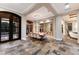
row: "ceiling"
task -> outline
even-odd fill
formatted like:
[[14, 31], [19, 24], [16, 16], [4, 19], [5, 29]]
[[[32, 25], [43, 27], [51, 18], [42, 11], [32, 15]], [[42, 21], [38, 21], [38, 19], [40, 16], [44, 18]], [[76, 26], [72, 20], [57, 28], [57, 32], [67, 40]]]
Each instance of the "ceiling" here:
[[[65, 3], [55, 3], [51, 4], [54, 8], [58, 14], [62, 14], [66, 13], [65, 7]], [[79, 3], [69, 3], [70, 7], [69, 11], [71, 11], [79, 9]]]
[[5, 9], [10, 11], [20, 13], [18, 14], [23, 14], [24, 12], [28, 12], [30, 8], [31, 9], [32, 8], [34, 4], [30, 3], [0, 3], [0, 10], [1, 10]]
[[[44, 19], [54, 16], [67, 13], [65, 9], [65, 3], [0, 3], [0, 10], [4, 10], [4, 9], [9, 11], [14, 12], [18, 14], [25, 15], [27, 15], [27, 19], [35, 20]], [[77, 3], [69, 3], [70, 7], [69, 12], [75, 10], [79, 9], [79, 4]]]
[[48, 11], [49, 10], [45, 7], [42, 7], [33, 12], [28, 15], [27, 14], [27, 19], [28, 19], [31, 20], [29, 19], [33, 20], [37, 20], [50, 17], [54, 16], [54, 14], [52, 12]]

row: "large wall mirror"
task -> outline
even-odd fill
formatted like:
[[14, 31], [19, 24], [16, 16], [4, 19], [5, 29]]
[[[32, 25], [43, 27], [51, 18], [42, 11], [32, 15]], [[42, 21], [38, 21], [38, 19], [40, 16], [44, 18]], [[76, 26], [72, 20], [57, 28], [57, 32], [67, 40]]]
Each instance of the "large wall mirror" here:
[[21, 39], [21, 17], [19, 15], [9, 12], [4, 11], [0, 11], [0, 42], [12, 41], [13, 40]]
[[68, 37], [72, 39], [78, 39], [78, 28], [77, 24], [78, 26], [77, 20], [77, 16], [78, 18], [77, 14], [69, 14], [71, 15], [67, 15], [63, 17], [65, 19], [63, 20], [62, 21], [63, 29], [62, 27], [63, 32], [63, 36], [67, 38]]
[[51, 20], [47, 20], [47, 22], [44, 22], [40, 23], [40, 28], [39, 26], [40, 30], [39, 28], [40, 32], [43, 32], [49, 35], [53, 35], [53, 24]]

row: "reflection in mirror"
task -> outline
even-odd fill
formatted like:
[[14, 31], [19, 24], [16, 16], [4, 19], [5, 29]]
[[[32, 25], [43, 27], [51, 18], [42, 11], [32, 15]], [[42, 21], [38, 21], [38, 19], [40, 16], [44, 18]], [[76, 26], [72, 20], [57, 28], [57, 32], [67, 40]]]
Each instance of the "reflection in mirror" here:
[[77, 23], [77, 16], [70, 17], [72, 16], [68, 15], [70, 16], [66, 15], [68, 16], [64, 16], [64, 20], [62, 22], [63, 27], [62, 25], [63, 29], [62, 27], [63, 33], [63, 37], [68, 38], [69, 37], [71, 39], [76, 39], [77, 41], [78, 37], [78, 33], [77, 28], [78, 30]]
[[40, 22], [40, 26], [39, 29], [40, 27], [39, 31], [42, 32], [43, 32], [49, 35], [53, 35], [52, 31], [53, 33], [53, 26], [51, 25], [53, 25], [51, 21], [49, 20], [48, 22], [48, 20], [45, 22]]

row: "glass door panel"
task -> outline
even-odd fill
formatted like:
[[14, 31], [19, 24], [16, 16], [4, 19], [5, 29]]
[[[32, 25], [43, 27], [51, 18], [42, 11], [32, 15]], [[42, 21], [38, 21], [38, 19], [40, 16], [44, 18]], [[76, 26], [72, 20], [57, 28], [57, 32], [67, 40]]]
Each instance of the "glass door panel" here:
[[19, 38], [19, 19], [18, 18], [14, 18], [13, 21], [13, 39], [15, 39]]
[[5, 18], [1, 18], [1, 41], [4, 41], [9, 40], [9, 19]]

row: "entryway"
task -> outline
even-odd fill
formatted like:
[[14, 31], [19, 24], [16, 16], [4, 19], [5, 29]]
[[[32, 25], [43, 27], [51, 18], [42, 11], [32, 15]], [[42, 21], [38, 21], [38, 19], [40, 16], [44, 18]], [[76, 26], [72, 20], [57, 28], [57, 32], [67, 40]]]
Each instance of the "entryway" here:
[[21, 39], [21, 17], [19, 15], [9, 12], [4, 11], [0, 11], [0, 42], [10, 41], [14, 40]]

